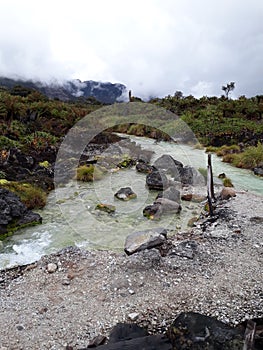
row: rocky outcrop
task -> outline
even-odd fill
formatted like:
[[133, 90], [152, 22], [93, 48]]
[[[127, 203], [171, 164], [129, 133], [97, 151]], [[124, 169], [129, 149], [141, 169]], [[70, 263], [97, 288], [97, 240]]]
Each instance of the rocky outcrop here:
[[132, 187], [123, 187], [125, 188], [121, 188], [118, 192], [116, 192], [114, 196], [119, 199], [125, 201], [129, 201], [127, 200], [133, 199], [137, 197], [136, 193], [130, 188]]
[[42, 219], [40, 215], [29, 210], [27, 208], [20, 200], [18, 196], [11, 192], [5, 189], [0, 189], [0, 237], [13, 231], [25, 226], [30, 225], [42, 223]]
[[166, 240], [167, 238], [167, 230], [163, 228], [154, 228], [156, 229], [151, 229], [143, 231], [140, 231], [134, 232], [127, 236], [125, 243], [125, 247], [124, 250], [128, 256], [129, 255], [130, 255], [143, 250], [148, 249], [162, 245]]
[[20, 149], [14, 148], [10, 149], [7, 159], [4, 162], [0, 163], [0, 170], [4, 173], [6, 178], [11, 181], [25, 181], [29, 183], [33, 183], [46, 191], [52, 190], [54, 187], [53, 181], [54, 173], [54, 166], [56, 158], [56, 153], [57, 151], [55, 147], [47, 147], [46, 149], [38, 152], [36, 151], [30, 151], [30, 154], [23, 153]]

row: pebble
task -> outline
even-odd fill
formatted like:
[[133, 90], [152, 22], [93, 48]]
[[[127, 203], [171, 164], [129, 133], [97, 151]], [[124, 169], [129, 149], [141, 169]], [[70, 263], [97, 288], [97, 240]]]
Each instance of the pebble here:
[[136, 312], [128, 314], [128, 318], [132, 321], [134, 321], [138, 319], [139, 315], [139, 313], [134, 313]]
[[135, 291], [131, 289], [129, 289], [128, 292], [132, 295], [136, 294], [135, 293]]
[[50, 273], [54, 273], [57, 269], [58, 268], [56, 264], [54, 263], [49, 263], [47, 266], [47, 271]]

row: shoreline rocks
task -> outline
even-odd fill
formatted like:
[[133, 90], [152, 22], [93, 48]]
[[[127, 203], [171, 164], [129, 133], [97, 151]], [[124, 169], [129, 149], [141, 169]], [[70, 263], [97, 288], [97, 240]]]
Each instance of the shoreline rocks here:
[[0, 238], [3, 237], [20, 228], [30, 225], [40, 224], [43, 221], [40, 215], [31, 211], [20, 201], [19, 197], [12, 192], [6, 189], [0, 188]]

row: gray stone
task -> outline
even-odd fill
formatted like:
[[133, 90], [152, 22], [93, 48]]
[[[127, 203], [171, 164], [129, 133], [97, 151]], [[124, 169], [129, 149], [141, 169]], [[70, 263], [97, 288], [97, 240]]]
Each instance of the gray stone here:
[[161, 192], [158, 194], [156, 199], [163, 198], [170, 199], [168, 200], [174, 201], [178, 203], [180, 203], [180, 191], [175, 188], [174, 186], [170, 186], [162, 192]]
[[181, 210], [182, 209], [180, 204], [174, 201], [170, 200], [166, 198], [159, 198], [153, 203], [156, 204], [160, 204], [162, 209], [162, 213], [179, 213]]
[[49, 263], [47, 266], [47, 271], [50, 273], [54, 273], [57, 269], [58, 268], [56, 264], [54, 263]]
[[140, 231], [134, 232], [127, 236], [124, 249], [127, 255], [130, 255], [143, 250], [152, 248], [163, 244], [166, 240], [167, 231], [163, 228], [154, 228], [156, 229], [151, 229], [143, 231]]
[[139, 315], [139, 313], [134, 312], [129, 314], [128, 313], [128, 318], [132, 321], [134, 321], [138, 319]]

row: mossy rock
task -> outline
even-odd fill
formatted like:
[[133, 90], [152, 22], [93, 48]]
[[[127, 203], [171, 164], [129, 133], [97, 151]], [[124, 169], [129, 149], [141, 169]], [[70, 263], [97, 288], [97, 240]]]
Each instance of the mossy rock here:
[[116, 211], [116, 207], [112, 205], [108, 204], [99, 203], [99, 205], [98, 203], [95, 209], [98, 210], [103, 211], [110, 214], [115, 212]]

